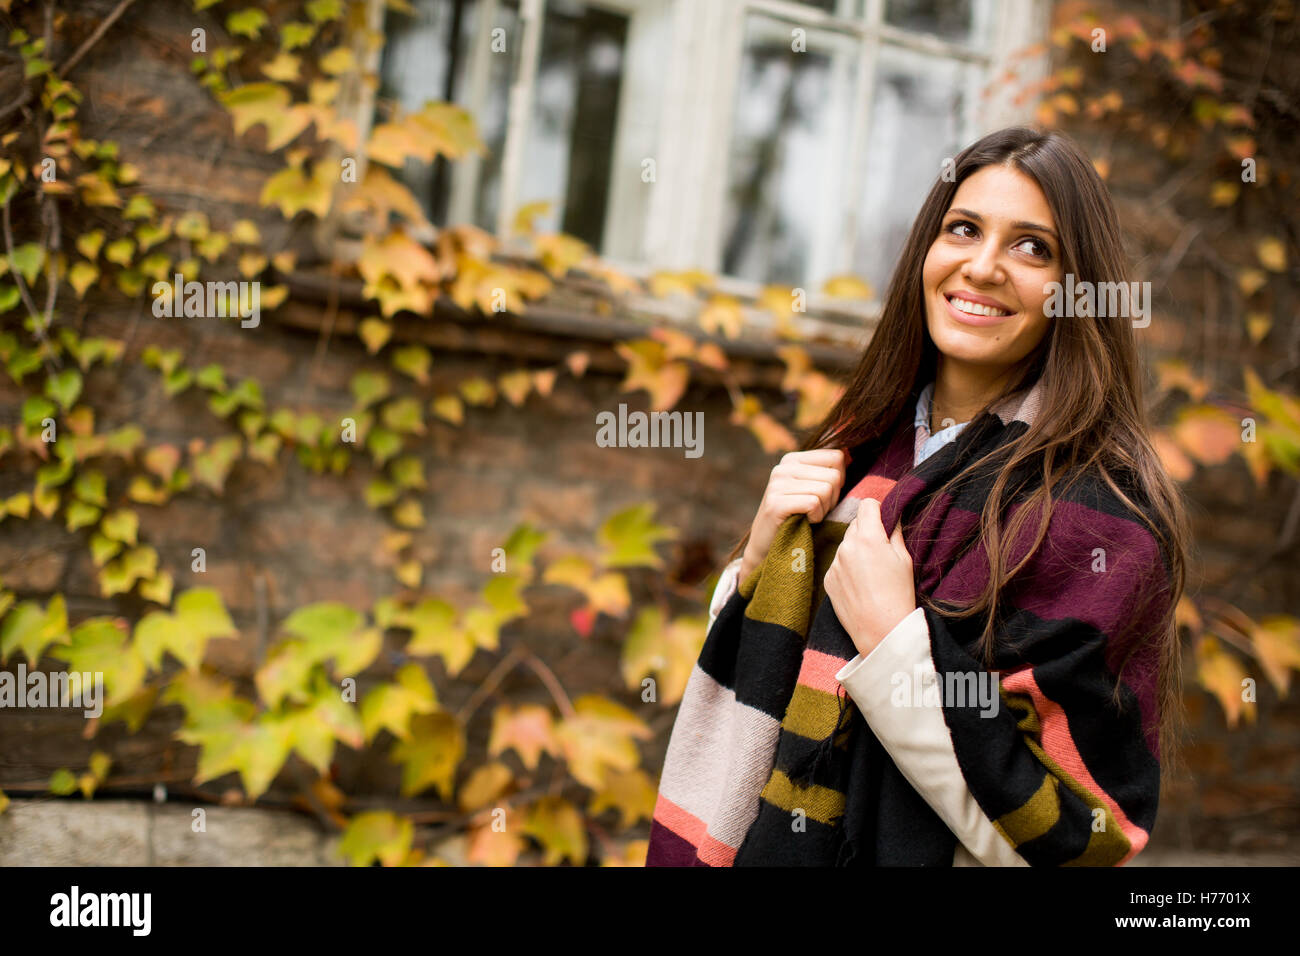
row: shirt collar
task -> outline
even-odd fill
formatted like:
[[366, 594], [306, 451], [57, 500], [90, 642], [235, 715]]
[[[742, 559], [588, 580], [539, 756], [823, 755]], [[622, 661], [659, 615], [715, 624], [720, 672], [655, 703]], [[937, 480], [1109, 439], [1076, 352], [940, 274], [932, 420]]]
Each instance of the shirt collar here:
[[920, 392], [916, 406], [915, 413], [914, 426], [922, 429], [929, 435], [929, 421], [934, 383], [930, 382]]

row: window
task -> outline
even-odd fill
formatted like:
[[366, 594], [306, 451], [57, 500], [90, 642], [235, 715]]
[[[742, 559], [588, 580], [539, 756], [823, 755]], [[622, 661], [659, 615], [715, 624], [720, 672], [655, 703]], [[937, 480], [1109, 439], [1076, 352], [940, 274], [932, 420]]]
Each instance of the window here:
[[436, 224], [468, 221], [505, 236], [522, 206], [544, 200], [551, 204], [538, 226], [571, 232], [629, 271], [697, 268], [729, 278], [739, 291], [770, 283], [804, 287], [815, 307], [817, 289], [834, 274], [858, 274], [881, 292], [922, 198], [948, 156], [985, 130], [1026, 118], [1025, 109], [984, 99], [982, 91], [1010, 54], [1041, 40], [1046, 32], [1046, 0], [417, 0], [415, 16], [390, 10], [379, 97], [415, 110], [428, 98], [455, 101], [473, 113], [489, 154], [452, 164], [408, 165], [404, 177]]

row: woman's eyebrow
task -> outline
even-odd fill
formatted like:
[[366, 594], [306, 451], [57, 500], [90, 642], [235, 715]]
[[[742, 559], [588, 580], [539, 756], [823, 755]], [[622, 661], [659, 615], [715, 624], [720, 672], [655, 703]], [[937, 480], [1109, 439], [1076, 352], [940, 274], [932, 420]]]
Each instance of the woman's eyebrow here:
[[[1028, 221], [1016, 221], [1011, 224], [1012, 229], [1026, 229], [1046, 233], [1059, 241], [1059, 238], [1054, 230], [1044, 225]], [[952, 207], [947, 212], [959, 214], [978, 222], [983, 222], [983, 217], [975, 211], [958, 207]]]

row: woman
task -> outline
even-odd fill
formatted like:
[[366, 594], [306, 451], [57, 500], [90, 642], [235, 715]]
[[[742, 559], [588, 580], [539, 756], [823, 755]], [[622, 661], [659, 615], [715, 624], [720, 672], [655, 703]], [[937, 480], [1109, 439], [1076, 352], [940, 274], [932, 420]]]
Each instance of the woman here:
[[1080, 291], [1127, 280], [1118, 221], [1106, 188], [1082, 151], [1062, 134], [1013, 127], [986, 136], [956, 157], [954, 178], [936, 180], [904, 245], [876, 330], [840, 400], [801, 446], [775, 466], [750, 531], [736, 547], [712, 600], [709, 633], [674, 724], [655, 810], [647, 865], [1120, 865], [1143, 849], [1154, 822], [1162, 767], [1172, 763], [1180, 690], [1175, 606], [1184, 587], [1188, 535], [1182, 500], [1150, 443], [1131, 316], [1107, 314], [1085, 297], [1062, 312], [1052, 294], [1069, 276]]

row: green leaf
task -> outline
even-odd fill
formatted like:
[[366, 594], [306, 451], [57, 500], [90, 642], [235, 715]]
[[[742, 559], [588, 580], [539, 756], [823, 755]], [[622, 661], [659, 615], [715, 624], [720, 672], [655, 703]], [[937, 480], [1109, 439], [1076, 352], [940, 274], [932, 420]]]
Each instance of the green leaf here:
[[131, 643], [121, 618], [95, 617], [82, 622], [72, 630], [67, 644], [53, 649], [51, 655], [68, 663], [69, 670], [102, 675], [105, 689], [105, 704], [119, 702], [131, 696], [139, 690], [145, 677], [145, 663]]
[[443, 801], [452, 801], [456, 770], [465, 753], [466, 745], [464, 734], [455, 718], [450, 714], [439, 712], [417, 715], [410, 720], [410, 736], [400, 741], [393, 747], [392, 758], [403, 766], [402, 792], [404, 796], [414, 796], [433, 786]]
[[375, 860], [386, 866], [396, 866], [405, 860], [410, 851], [415, 827], [409, 819], [397, 816], [389, 811], [370, 811], [353, 816], [339, 840], [338, 851], [353, 867], [368, 866]]
[[47, 378], [44, 394], [56, 401], [65, 411], [69, 410], [81, 393], [83, 384], [83, 379], [81, 373], [75, 369], [65, 369]]
[[421, 666], [410, 662], [398, 670], [395, 683], [385, 683], [373, 688], [361, 702], [361, 718], [366, 740], [370, 742], [381, 729], [387, 729], [399, 739], [407, 739], [410, 735], [408, 727], [411, 717], [417, 714], [434, 712], [437, 708], [437, 699], [433, 688]]
[[101, 567], [121, 550], [123, 546], [122, 542], [118, 541], [99, 533], [94, 533], [91, 538], [91, 544], [92, 558], [96, 567]]
[[155, 368], [165, 373], [169, 373], [175, 369], [183, 357], [181, 350], [177, 348], [162, 350], [153, 344], [145, 348], [142, 354], [142, 359], [147, 366]]
[[127, 509], [120, 509], [105, 516], [100, 529], [106, 538], [134, 546], [137, 542], [138, 516], [134, 511]]
[[227, 388], [223, 370], [221, 366], [211, 362], [198, 372], [196, 380], [198, 384], [205, 389], [224, 392]]
[[652, 519], [655, 508], [654, 502], [647, 502], [624, 509], [611, 517], [599, 528], [598, 537], [604, 549], [602, 560], [605, 567], [643, 567], [662, 568], [663, 562], [654, 549], [654, 544], [661, 540], [673, 540], [679, 535], [676, 529], [655, 524]]
[[78, 236], [75, 243], [77, 250], [88, 259], [93, 261], [97, 257], [105, 239], [105, 234], [103, 230], [97, 229]]
[[397, 486], [404, 489], [425, 489], [427, 485], [422, 461], [415, 456], [408, 455], [393, 459], [388, 469]]
[[406, 434], [424, 434], [426, 430], [422, 414], [422, 403], [416, 398], [408, 396], [388, 402], [383, 408], [381, 417], [385, 426], [393, 431]]
[[398, 453], [402, 447], [402, 441], [399, 435], [385, 428], [375, 427], [367, 434], [366, 444], [377, 467], [381, 467], [389, 459]]
[[392, 356], [392, 365], [398, 370], [409, 376], [421, 384], [427, 384], [429, 380], [429, 369], [431, 365], [432, 359], [428, 349], [420, 345], [407, 345], [393, 351]]
[[25, 601], [15, 606], [0, 625], [0, 661], [7, 661], [15, 650], [22, 651], [29, 666], [35, 667], [50, 644], [67, 644], [68, 638], [66, 603], [61, 595], [55, 595], [43, 611], [35, 601]]
[[214, 493], [219, 495], [223, 492], [225, 480], [234, 464], [242, 452], [243, 443], [241, 437], [232, 435], [219, 439], [208, 448], [194, 456], [193, 463], [194, 480], [210, 488]]
[[313, 23], [318, 24], [341, 17], [343, 11], [342, 0], [310, 0], [304, 8], [309, 18]]
[[286, 22], [279, 27], [281, 50], [290, 51], [299, 47], [305, 46], [311, 42], [316, 30], [315, 25], [296, 22]]
[[98, 519], [101, 513], [101, 509], [81, 501], [74, 500], [65, 508], [66, 525], [68, 532], [74, 532], [82, 527], [93, 525]]
[[21, 414], [22, 421], [29, 430], [36, 431], [40, 430], [45, 419], [54, 417], [56, 406], [48, 399], [37, 396], [30, 396], [23, 403]]
[[10, 266], [13, 270], [24, 277], [29, 285], [35, 280], [45, 262], [46, 253], [44, 247], [36, 243], [30, 242], [16, 247], [9, 258]]
[[53, 794], [64, 796], [69, 795], [77, 789], [76, 777], [66, 768], [60, 768], [51, 775], [49, 789]]
[[130, 238], [121, 238], [109, 244], [104, 253], [106, 259], [125, 268], [131, 265], [135, 249], [135, 243]]
[[103, 473], [96, 469], [89, 469], [78, 474], [74, 482], [73, 493], [80, 500], [87, 503], [100, 506], [106, 505], [106, 482]]
[[232, 35], [245, 36], [251, 39], [257, 39], [262, 28], [268, 24], [268, 17], [262, 10], [254, 8], [248, 8], [243, 10], [231, 13], [226, 20], [226, 28]]
[[412, 629], [413, 634], [404, 651], [414, 657], [431, 656], [441, 657], [450, 676], [455, 677], [471, 660], [477, 648], [473, 636], [465, 629], [456, 625], [456, 611], [450, 603], [440, 599], [428, 598], [398, 616], [395, 625]]
[[388, 376], [380, 372], [366, 371], [360, 371], [354, 375], [350, 383], [351, 391], [363, 408], [364, 408], [385, 397], [390, 393], [391, 385]]
[[21, 297], [17, 286], [5, 284], [0, 287], [0, 313], [5, 313], [11, 311], [19, 302]]
[[398, 488], [390, 482], [376, 477], [369, 483], [365, 492], [365, 499], [368, 506], [373, 509], [381, 508], [392, 503], [397, 499], [399, 492]]
[[85, 261], [79, 261], [72, 266], [67, 277], [69, 283], [77, 293], [79, 299], [84, 298], [86, 291], [100, 278], [100, 269], [92, 263]]

